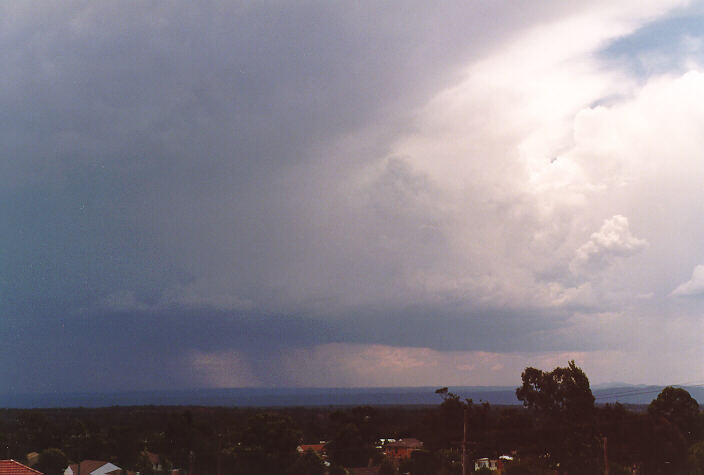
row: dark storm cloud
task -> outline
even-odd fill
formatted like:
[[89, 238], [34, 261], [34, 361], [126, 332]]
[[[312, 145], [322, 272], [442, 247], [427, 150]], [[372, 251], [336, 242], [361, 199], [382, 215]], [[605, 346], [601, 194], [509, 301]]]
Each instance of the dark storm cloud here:
[[[393, 124], [396, 109], [415, 101], [415, 95], [442, 81], [447, 67], [489, 39], [476, 25], [476, 12], [457, 4], [442, 12], [421, 3], [403, 10], [322, 4], [292, 5], [191, 4], [99, 5], [84, 2], [67, 6], [32, 2], [3, 8], [7, 29], [3, 42], [0, 136], [3, 144], [2, 177], [2, 213], [5, 235], [3, 277], [13, 288], [6, 298], [31, 301], [28, 296], [72, 301], [77, 281], [85, 280], [98, 295], [121, 286], [113, 281], [137, 279], [158, 286], [185, 247], [190, 252], [208, 241], [208, 234], [231, 231], [232, 249], [214, 249], [218, 255], [253, 246], [267, 247], [266, 234], [279, 226], [276, 206], [291, 198], [284, 176], [287, 168], [309, 160], [309, 149], [386, 111]], [[507, 30], [512, 19], [504, 17], [502, 23]]]
[[[0, 310], [3, 319], [1, 375], [24, 389], [78, 386], [87, 378], [113, 388], [178, 386], [178, 370], [164, 370], [184, 350], [240, 347], [275, 374], [275, 364], [262, 355], [279, 347], [343, 341], [458, 349], [518, 350], [527, 326], [544, 327], [540, 314], [520, 317], [490, 309], [468, 317], [450, 306], [436, 305], [408, 312], [391, 289], [386, 302], [383, 287], [402, 271], [402, 260], [432, 260], [445, 243], [431, 225], [421, 228], [386, 213], [425, 192], [425, 183], [392, 166], [381, 189], [390, 194], [362, 198], [331, 195], [342, 175], [388, 152], [384, 137], [407, 126], [412, 110], [457, 76], [465, 60], [487, 51], [535, 18], [561, 14], [562, 3], [518, 6], [513, 2], [432, 5], [426, 2], [393, 4], [181, 2], [110, 3], [76, 2], [68, 4], [27, 2], [2, 6], [3, 33], [0, 37], [0, 224]], [[370, 141], [339, 157], [320, 157], [345, 136], [372, 129]], [[384, 256], [366, 248], [365, 237], [374, 232], [403, 235], [406, 239]], [[180, 305], [173, 292], [190, 288], [199, 294], [197, 304]], [[350, 316], [358, 292], [379, 306]], [[225, 312], [217, 299], [224, 293], [243, 303]], [[108, 304], [127, 295], [127, 308], [117, 313]], [[339, 296], [326, 287], [339, 276]], [[336, 317], [325, 318], [328, 303]]]
[[[264, 223], [289, 190], [275, 181], [287, 168], [308, 160], [307, 151], [315, 144], [361, 124], [382, 109], [407, 105], [410, 97], [443, 79], [432, 71], [452, 64], [471, 42], [483, 41], [477, 28], [465, 30], [462, 20], [473, 13], [459, 8], [441, 13], [424, 6], [396, 11], [314, 4], [301, 6], [221, 4], [210, 2], [203, 6], [150, 3], [142, 7], [78, 3], [67, 7], [38, 3], [4, 7], [8, 29], [3, 40], [0, 134], [3, 143], [2, 178], [2, 212], [9, 263], [4, 268], [5, 279], [17, 282], [10, 298], [41, 294], [71, 300], [76, 281], [88, 279], [99, 294], [104, 280], [161, 280], [161, 275], [143, 278], [143, 272], [162, 274], [175, 253], [201, 246], [200, 235], [228, 220], [245, 222], [242, 227], [263, 227], [241, 244], [235, 225], [233, 248], [255, 245], [278, 222]], [[57, 284], [56, 272], [72, 283]]]
[[411, 308], [376, 316], [360, 310], [362, 316], [332, 321], [300, 317], [173, 309], [167, 312], [106, 312], [66, 316], [53, 312], [49, 318], [36, 319], [4, 320], [0, 326], [5, 339], [0, 355], [3, 361], [16, 362], [1, 366], [0, 375], [4, 381], [13, 381], [7, 390], [53, 390], [59, 388], [72, 391], [115, 390], [132, 387], [147, 388], [176, 388], [195, 384], [187, 368], [179, 366], [191, 351], [217, 353], [236, 348], [263, 384], [270, 385], [286, 385], [288, 377], [282, 368], [283, 359], [291, 348], [341, 342], [429, 348], [440, 351], [472, 350], [507, 352], [533, 351], [537, 346], [545, 351], [594, 350], [601, 343], [584, 339], [584, 335], [555, 339], [549, 335], [565, 323], [565, 317], [554, 316], [549, 325], [544, 313], [479, 311], [471, 315], [448, 314], [446, 309]]

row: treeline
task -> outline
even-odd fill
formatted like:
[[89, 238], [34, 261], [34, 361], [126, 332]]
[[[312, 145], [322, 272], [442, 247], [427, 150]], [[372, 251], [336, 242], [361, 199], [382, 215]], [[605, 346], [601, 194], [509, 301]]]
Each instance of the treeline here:
[[[43, 470], [49, 474], [62, 472], [66, 462], [93, 459], [109, 461], [125, 469], [139, 470], [142, 475], [155, 473], [145, 453], [159, 454], [164, 470], [178, 467], [194, 474], [344, 474], [345, 468], [375, 465], [385, 475], [400, 473], [431, 475], [461, 474], [461, 447], [467, 423], [467, 460], [483, 457], [496, 458], [505, 454], [514, 458], [504, 466], [506, 474], [603, 473], [608, 463], [610, 475], [631, 473], [650, 474], [704, 474], [704, 420], [697, 403], [684, 389], [668, 387], [647, 407], [637, 411], [619, 404], [596, 406], [586, 375], [572, 362], [566, 367], [547, 372], [527, 367], [522, 376], [522, 386], [515, 391], [523, 406], [492, 406], [487, 403], [461, 399], [446, 388], [438, 389], [438, 405], [430, 407], [283, 408], [270, 410], [220, 407], [118, 407], [91, 409], [0, 410], [0, 449], [5, 457], [25, 462], [28, 452], [44, 453]], [[386, 459], [377, 447], [381, 438], [415, 438], [424, 442], [423, 448], [401, 462]], [[326, 440], [327, 464], [315, 453], [298, 453], [299, 444], [315, 444]]]
[[443, 400], [433, 421], [436, 425], [433, 437], [428, 437], [426, 446], [430, 456], [434, 456], [436, 470], [427, 473], [450, 472], [442, 459], [443, 449], [457, 447], [462, 435], [464, 417], [468, 422], [470, 457], [497, 457], [502, 454], [515, 455], [514, 461], [506, 464], [506, 474], [591, 474], [606, 473], [607, 465], [609, 475], [634, 474], [704, 474], [704, 417], [696, 400], [683, 388], [667, 387], [646, 407], [634, 409], [618, 404], [596, 405], [587, 376], [571, 361], [568, 366], [547, 372], [527, 367], [522, 376], [523, 385], [516, 390], [517, 398], [524, 403], [522, 408], [493, 408], [486, 404], [476, 404], [469, 400], [464, 401], [444, 388], [437, 391]]
[[[109, 461], [125, 469], [140, 471], [141, 475], [154, 473], [144, 455], [146, 451], [159, 455], [165, 469], [180, 468], [187, 473], [191, 467], [198, 475], [242, 473], [285, 473], [300, 457], [296, 449], [298, 445], [329, 441], [331, 452], [350, 466], [367, 465], [370, 456], [379, 461], [374, 444], [378, 437], [407, 437], [421, 426], [428, 408], [400, 407], [370, 408], [299, 407], [270, 409], [215, 407], [171, 407], [155, 406], [94, 408], [48, 409], [0, 409], [0, 457], [27, 462], [27, 453], [58, 449], [72, 462], [88, 459]], [[48, 473], [58, 469], [44, 466], [43, 470]]]

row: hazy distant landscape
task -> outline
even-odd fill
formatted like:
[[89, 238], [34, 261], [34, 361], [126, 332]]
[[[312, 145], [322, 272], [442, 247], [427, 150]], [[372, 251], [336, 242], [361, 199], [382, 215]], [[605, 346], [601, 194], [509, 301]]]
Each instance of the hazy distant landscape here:
[[[396, 405], [436, 405], [439, 400], [435, 393], [436, 387], [381, 387], [377, 388], [256, 388], [200, 389], [161, 391], [145, 391], [94, 393], [43, 393], [14, 395], [0, 394], [0, 407], [15, 408], [37, 408], [135, 406], [139, 405], [265, 407]], [[625, 386], [598, 386], [593, 392], [597, 403], [648, 404], [662, 390], [663, 386], [629, 385]], [[494, 405], [518, 405], [522, 403], [516, 398], [515, 387], [503, 386], [458, 386], [451, 389], [463, 399], [472, 399], [477, 403], [484, 401]], [[701, 404], [704, 400], [704, 388], [683, 386]]]
[[[0, 469], [11, 463], [15, 473], [32, 474], [26, 463], [47, 475], [86, 473], [99, 465], [106, 471], [122, 474], [233, 475], [346, 475], [363, 473], [377, 475], [459, 475], [463, 473], [490, 473], [490, 467], [502, 475], [596, 474], [602, 470], [625, 475], [634, 470], [643, 475], [695, 474], [704, 468], [704, 417], [697, 400], [685, 388], [642, 386], [611, 386], [592, 391], [586, 374], [572, 361], [549, 372], [528, 366], [521, 375], [521, 387], [361, 388], [230, 389], [62, 395], [34, 395], [34, 399], [14, 400], [25, 408], [0, 409], [0, 442], [13, 460], [0, 461]], [[28, 409], [29, 403], [46, 407]]]

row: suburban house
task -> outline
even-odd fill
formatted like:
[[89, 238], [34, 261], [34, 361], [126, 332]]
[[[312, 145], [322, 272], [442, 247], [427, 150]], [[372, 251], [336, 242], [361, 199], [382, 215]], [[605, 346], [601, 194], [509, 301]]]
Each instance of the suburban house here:
[[383, 447], [384, 454], [397, 461], [406, 458], [410, 458], [412, 451], [423, 448], [423, 442], [414, 438], [407, 438], [405, 439], [400, 439], [393, 441], [387, 442]]
[[11, 460], [0, 460], [0, 475], [43, 475], [43, 472], [33, 469], [18, 462], [10, 459]]
[[326, 455], [325, 442], [322, 442], [318, 444], [302, 444], [297, 447], [297, 452], [301, 454], [305, 453], [309, 450], [317, 454], [322, 457]]
[[475, 460], [475, 471], [481, 468], [487, 468], [492, 471], [495, 471], [499, 474], [505, 473], [506, 466], [515, 460], [513, 456], [506, 455], [502, 455], [497, 459], [482, 458]]
[[142, 456], [146, 457], [150, 464], [152, 469], [155, 471], [162, 471], [163, 467], [162, 465], [160, 456], [158, 454], [144, 450], [142, 453]]
[[122, 471], [121, 468], [109, 462], [92, 460], [85, 460], [77, 464], [70, 464], [64, 472], [64, 475], [120, 475]]
[[496, 459], [490, 459], [485, 457], [475, 460], [475, 472], [483, 468], [487, 468], [492, 471], [497, 471], [499, 468], [499, 461]]

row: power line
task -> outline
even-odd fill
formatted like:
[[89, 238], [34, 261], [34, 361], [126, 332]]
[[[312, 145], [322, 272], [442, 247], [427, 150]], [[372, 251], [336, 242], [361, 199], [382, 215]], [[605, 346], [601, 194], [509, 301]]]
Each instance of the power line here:
[[[650, 389], [637, 390], [619, 393], [615, 393], [596, 396], [595, 399], [598, 400], [611, 399], [619, 397], [626, 397], [642, 395], [647, 394], [653, 394], [661, 392], [663, 388], [658, 387], [660, 388]], [[680, 386], [671, 385], [671, 387], [678, 387]]]
[[[611, 393], [601, 394], [595, 397], [596, 400], [600, 400], [628, 396], [635, 396], [639, 395], [648, 394], [658, 393], [662, 391], [662, 388], [667, 386], [658, 386], [654, 388], [652, 387], [646, 388], [636, 388], [629, 390], [623, 390]], [[677, 384], [667, 385], [673, 387], [704, 387], [704, 382], [698, 383], [694, 384], [690, 383]]]

